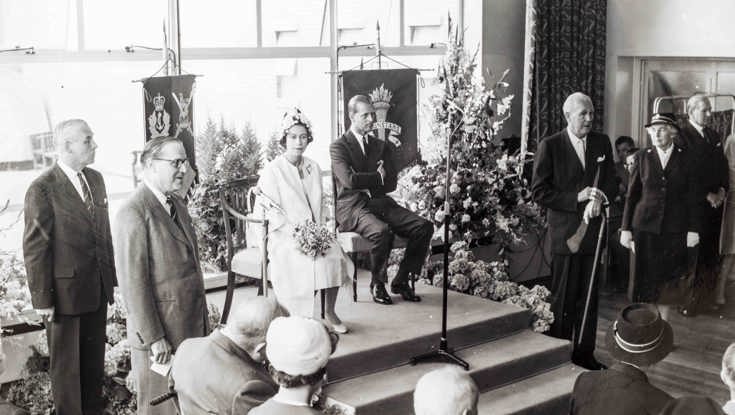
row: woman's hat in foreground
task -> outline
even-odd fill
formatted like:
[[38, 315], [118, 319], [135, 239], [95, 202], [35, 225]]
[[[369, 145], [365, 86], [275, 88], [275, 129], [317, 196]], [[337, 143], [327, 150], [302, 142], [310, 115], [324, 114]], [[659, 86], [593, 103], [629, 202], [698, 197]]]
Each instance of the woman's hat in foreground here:
[[662, 319], [656, 307], [652, 304], [640, 303], [634, 303], [623, 308], [609, 329], [606, 336], [607, 347], [613, 357], [619, 360], [639, 366], [645, 366], [661, 361], [673, 348], [673, 333], [670, 324]]

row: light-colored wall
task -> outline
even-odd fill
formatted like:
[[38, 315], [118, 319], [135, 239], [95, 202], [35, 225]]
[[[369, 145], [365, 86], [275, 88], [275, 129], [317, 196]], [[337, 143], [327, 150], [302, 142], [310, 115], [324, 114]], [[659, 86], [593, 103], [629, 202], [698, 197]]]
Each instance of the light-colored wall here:
[[480, 49], [479, 57], [481, 64], [481, 69], [486, 82], [490, 85], [496, 81], [505, 69], [511, 69], [506, 80], [511, 84], [506, 92], [515, 96], [512, 102], [512, 117], [506, 121], [500, 135], [506, 137], [513, 135], [520, 136], [523, 80], [525, 16], [525, 0], [464, 0], [465, 9], [464, 18], [466, 47], [471, 51], [475, 50], [479, 43]]
[[731, 58], [735, 56], [735, 0], [700, 0], [696, 2], [689, 0], [608, 0], [607, 32], [606, 107], [605, 130], [611, 137], [635, 134], [630, 125], [633, 108], [632, 97], [633, 57], [700, 57]]

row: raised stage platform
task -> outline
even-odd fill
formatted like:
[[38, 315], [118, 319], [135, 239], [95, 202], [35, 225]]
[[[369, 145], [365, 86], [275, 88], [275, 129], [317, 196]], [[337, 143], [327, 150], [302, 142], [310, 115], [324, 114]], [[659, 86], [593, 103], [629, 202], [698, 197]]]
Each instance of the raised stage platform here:
[[[436, 348], [439, 344], [441, 325], [441, 289], [419, 283], [415, 288], [424, 301], [417, 303], [408, 303], [395, 296], [393, 306], [373, 304], [368, 291], [369, 275], [361, 270], [359, 277], [358, 302], [352, 302], [349, 290], [341, 291], [336, 310], [350, 329], [349, 333], [341, 336], [340, 343], [328, 366], [328, 384], [324, 389], [328, 405], [336, 405], [346, 414], [412, 414], [412, 391], [417, 380], [426, 372], [438, 367], [442, 363], [425, 363], [414, 366], [408, 364], [410, 357]], [[457, 354], [470, 364], [470, 372], [481, 390], [480, 414], [567, 414], [569, 395], [580, 369], [570, 363], [571, 343], [532, 332], [529, 328], [530, 313], [520, 308], [449, 291], [448, 344], [457, 350]], [[235, 304], [241, 296], [255, 295], [255, 289], [245, 288], [235, 292]], [[216, 304], [220, 301], [220, 293], [210, 293], [207, 298]]]

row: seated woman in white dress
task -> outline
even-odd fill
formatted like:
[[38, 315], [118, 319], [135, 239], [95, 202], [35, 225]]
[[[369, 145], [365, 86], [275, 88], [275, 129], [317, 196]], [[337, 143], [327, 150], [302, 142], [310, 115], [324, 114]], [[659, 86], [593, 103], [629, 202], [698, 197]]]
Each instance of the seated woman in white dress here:
[[[310, 220], [324, 225], [330, 210], [324, 205], [321, 170], [316, 162], [303, 156], [303, 152], [313, 139], [311, 125], [300, 110], [294, 109], [285, 114], [281, 126], [281, 145], [286, 151], [267, 164], [261, 173], [258, 186], [262, 193], [257, 208], [264, 209], [269, 222], [269, 274], [277, 300], [293, 315], [313, 317], [315, 291], [325, 289], [325, 318], [336, 332], [345, 333], [347, 329], [335, 312], [335, 305], [339, 287], [350, 281], [354, 265], [345, 255], [335, 240], [324, 255], [311, 256], [301, 252], [293, 237], [294, 227]], [[263, 208], [266, 197], [283, 210]]]

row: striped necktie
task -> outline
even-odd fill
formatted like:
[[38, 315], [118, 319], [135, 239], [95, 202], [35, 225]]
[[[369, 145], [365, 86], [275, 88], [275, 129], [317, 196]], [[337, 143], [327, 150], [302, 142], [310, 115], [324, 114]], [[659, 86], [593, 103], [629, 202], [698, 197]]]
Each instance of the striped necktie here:
[[77, 177], [80, 183], [82, 190], [85, 205], [86, 205], [87, 209], [91, 215], [94, 215], [94, 205], [92, 197], [91, 192], [86, 181], [81, 172], [77, 172]]

